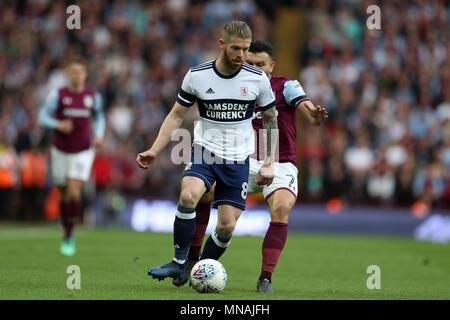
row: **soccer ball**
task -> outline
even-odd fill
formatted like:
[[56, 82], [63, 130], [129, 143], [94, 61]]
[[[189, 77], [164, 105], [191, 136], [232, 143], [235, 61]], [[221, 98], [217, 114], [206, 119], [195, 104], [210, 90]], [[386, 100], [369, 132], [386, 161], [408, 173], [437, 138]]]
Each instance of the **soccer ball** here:
[[190, 277], [190, 283], [194, 290], [200, 293], [218, 293], [222, 291], [225, 287], [227, 282], [227, 275], [226, 271], [224, 267], [219, 261], [212, 259], [205, 259], [199, 261], [193, 266]]

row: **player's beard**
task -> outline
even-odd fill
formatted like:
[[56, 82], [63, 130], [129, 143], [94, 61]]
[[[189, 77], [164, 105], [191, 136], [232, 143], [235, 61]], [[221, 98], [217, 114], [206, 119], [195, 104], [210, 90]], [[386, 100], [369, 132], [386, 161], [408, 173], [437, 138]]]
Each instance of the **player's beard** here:
[[[242, 65], [243, 64], [239, 64], [237, 67], [234, 63], [233, 60], [228, 54], [226, 49], [225, 47], [224, 54], [224, 61], [226, 65], [226, 67], [234, 72], [238, 70]], [[238, 60], [237, 57], [236, 60]]]

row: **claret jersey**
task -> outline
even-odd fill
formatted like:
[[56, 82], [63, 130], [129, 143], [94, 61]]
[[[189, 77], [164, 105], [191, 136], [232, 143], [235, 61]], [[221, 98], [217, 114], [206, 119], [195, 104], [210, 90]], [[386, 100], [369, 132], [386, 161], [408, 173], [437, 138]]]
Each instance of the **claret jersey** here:
[[[279, 131], [278, 160], [280, 163], [289, 162], [296, 165], [296, 107], [299, 103], [309, 99], [302, 87], [297, 80], [291, 80], [285, 77], [272, 75], [270, 79], [271, 86], [276, 96], [276, 107], [278, 114], [277, 118]], [[263, 138], [261, 138], [260, 131], [263, 127], [260, 110], [257, 104], [255, 111], [253, 126], [257, 132], [256, 139], [256, 150], [255, 155], [257, 160], [263, 160], [264, 150]]]
[[[55, 89], [50, 92], [44, 106], [41, 110], [39, 116], [39, 122], [45, 127], [52, 129], [56, 128], [59, 120], [70, 119], [73, 124], [73, 131], [69, 134], [65, 134], [55, 130], [53, 137], [53, 145], [59, 150], [68, 153], [77, 153], [89, 149], [91, 145], [91, 133], [94, 129], [94, 136], [99, 137], [103, 137], [105, 129], [105, 122], [103, 113], [102, 100], [100, 94], [85, 88], [81, 93], [72, 92], [66, 87], [58, 89]], [[90, 123], [92, 118], [93, 124]]]

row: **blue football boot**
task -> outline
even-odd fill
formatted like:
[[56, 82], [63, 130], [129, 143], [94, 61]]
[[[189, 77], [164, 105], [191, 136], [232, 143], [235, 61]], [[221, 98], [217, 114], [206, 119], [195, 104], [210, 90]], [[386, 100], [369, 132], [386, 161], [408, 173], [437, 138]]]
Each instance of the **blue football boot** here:
[[148, 271], [148, 275], [154, 277], [152, 278], [157, 279], [160, 281], [166, 278], [166, 277], [170, 277], [174, 279], [183, 279], [185, 274], [185, 262], [184, 264], [180, 264], [172, 260], [171, 262], [162, 266], [151, 268]]
[[176, 286], [178, 287], [182, 286], [187, 282], [189, 281], [191, 272], [193, 267], [199, 260], [194, 260], [188, 259], [186, 263], [185, 262], [186, 267], [185, 274], [183, 278], [177, 278], [173, 279], [172, 283]]

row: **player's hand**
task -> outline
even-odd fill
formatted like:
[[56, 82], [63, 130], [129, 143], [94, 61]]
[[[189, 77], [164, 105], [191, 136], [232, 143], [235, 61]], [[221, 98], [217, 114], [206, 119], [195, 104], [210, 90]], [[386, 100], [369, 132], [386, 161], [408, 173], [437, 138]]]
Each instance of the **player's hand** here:
[[262, 165], [258, 172], [257, 178], [256, 179], [256, 183], [259, 185], [265, 185], [269, 186], [273, 181], [275, 173], [274, 166], [273, 162], [267, 162]]
[[70, 134], [73, 130], [73, 123], [70, 119], [67, 119], [59, 121], [57, 126], [56, 129], [65, 134]]
[[102, 148], [103, 144], [103, 140], [101, 138], [95, 137], [94, 139], [93, 137], [92, 143], [93, 145], [96, 150], [100, 150]]
[[136, 162], [139, 168], [147, 169], [152, 162], [156, 159], [156, 153], [151, 150], [147, 150], [147, 151], [140, 153], [137, 155]]
[[318, 126], [322, 124], [328, 117], [328, 115], [327, 110], [319, 105], [315, 106], [315, 107], [311, 105], [307, 104], [306, 105], [306, 106], [310, 113], [311, 117], [315, 120], [312, 124], [316, 126]]

